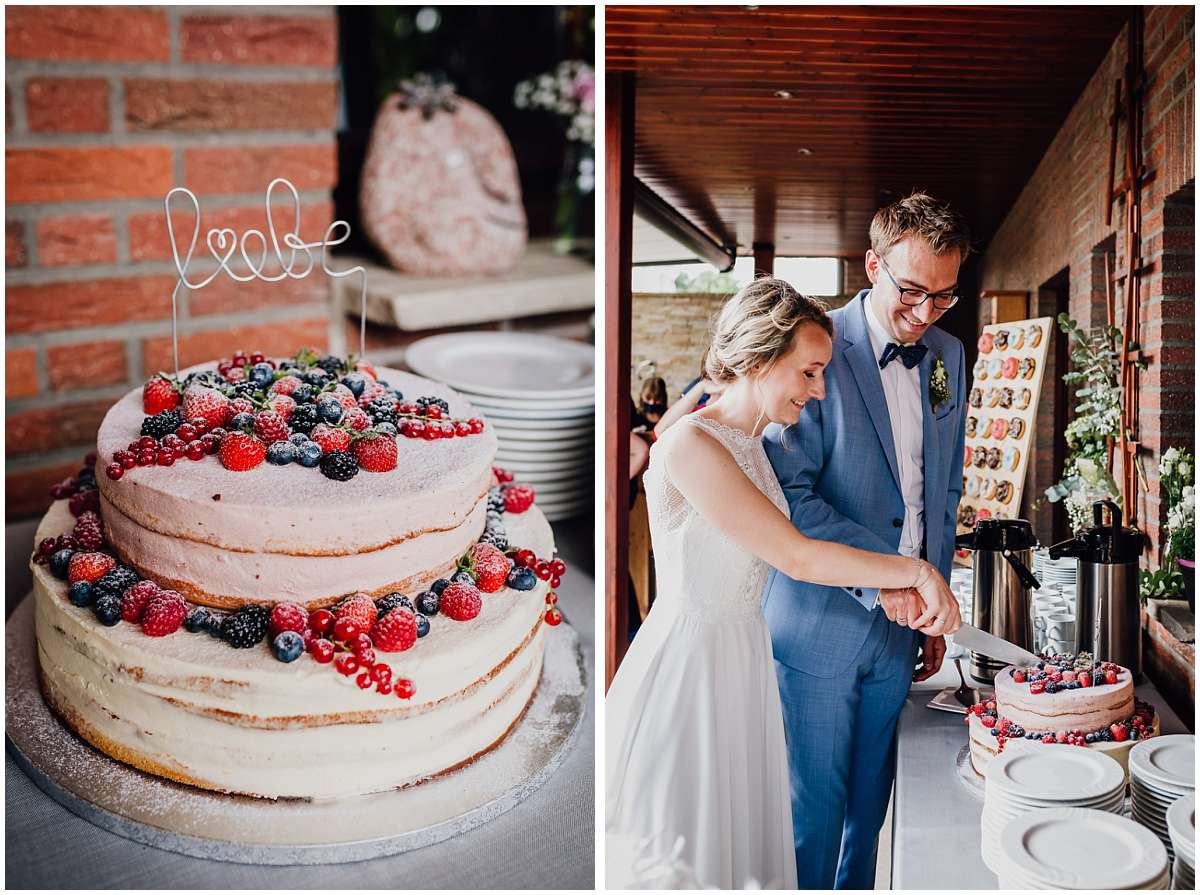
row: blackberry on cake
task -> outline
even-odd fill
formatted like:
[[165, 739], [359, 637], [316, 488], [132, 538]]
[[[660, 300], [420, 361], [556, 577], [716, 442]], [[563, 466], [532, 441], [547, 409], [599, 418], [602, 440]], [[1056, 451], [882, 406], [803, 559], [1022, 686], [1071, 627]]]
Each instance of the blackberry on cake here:
[[270, 616], [269, 610], [262, 606], [253, 605], [242, 608], [225, 618], [221, 628], [222, 636], [231, 646], [241, 649], [253, 647], [262, 642], [268, 631]]
[[153, 415], [145, 417], [140, 428], [141, 435], [160, 439], [169, 434], [174, 433], [183, 422], [181, 414], [175, 409], [162, 411]]
[[339, 481], [349, 481], [359, 472], [359, 466], [353, 454], [338, 449], [324, 453], [319, 462], [321, 472], [327, 478]]
[[376, 602], [378, 618], [382, 618], [389, 612], [398, 607], [402, 607], [412, 611], [414, 610], [414, 604], [408, 597], [398, 592], [392, 592]]
[[95, 599], [92, 605], [96, 619], [108, 628], [114, 626], [121, 621], [121, 605], [118, 597], [111, 595], [106, 595]]

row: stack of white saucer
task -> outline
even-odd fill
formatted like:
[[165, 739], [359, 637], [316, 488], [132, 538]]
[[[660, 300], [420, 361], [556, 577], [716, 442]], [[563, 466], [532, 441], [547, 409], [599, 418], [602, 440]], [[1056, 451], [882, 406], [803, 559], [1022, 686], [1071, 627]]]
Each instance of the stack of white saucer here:
[[[1077, 890], [1168, 889], [1170, 880], [1170, 867], [1164, 847], [1152, 833], [1125, 817], [1104, 811], [1081, 808], [1057, 808], [1031, 811], [1011, 821], [1000, 836], [992, 868], [997, 873], [1000, 889], [1064, 889]], [[1064, 751], [1085, 751], [1076, 747], [1064, 747]], [[1116, 762], [1098, 755], [1097, 757], [1116, 766]]]
[[1195, 794], [1178, 799], [1169, 809], [1166, 815], [1167, 825], [1175, 855], [1174, 859], [1172, 888], [1182, 890], [1195, 890]]
[[985, 863], [999, 876], [1004, 865], [1000, 844], [1006, 829], [1016, 819], [1038, 810], [1068, 808], [1101, 813], [1119, 814], [1123, 808], [1125, 776], [1120, 764], [1107, 757], [1087, 749], [1064, 744], [1040, 749], [1012, 748], [1004, 750], [989, 762], [985, 770], [985, 801], [981, 822], [981, 849]]
[[1194, 735], [1179, 734], [1154, 737], [1137, 743], [1130, 751], [1128, 758], [1131, 798], [1131, 817], [1154, 833], [1173, 856], [1174, 848], [1166, 816], [1173, 803], [1186, 796], [1194, 796], [1195, 778], [1195, 752]]
[[433, 336], [414, 343], [406, 350], [405, 362], [415, 373], [448, 384], [463, 394], [486, 419], [500, 441], [495, 464], [513, 473], [518, 482], [534, 488], [537, 505], [551, 522], [589, 510], [594, 497], [594, 470], [595, 358], [593, 345], [538, 334], [511, 332], [466, 332]]

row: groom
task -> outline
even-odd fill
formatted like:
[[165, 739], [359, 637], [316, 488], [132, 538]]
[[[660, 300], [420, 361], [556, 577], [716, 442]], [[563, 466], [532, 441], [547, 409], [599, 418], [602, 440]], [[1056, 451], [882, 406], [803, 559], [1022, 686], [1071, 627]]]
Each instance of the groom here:
[[[958, 269], [970, 250], [968, 230], [958, 213], [920, 192], [879, 210], [871, 223], [865, 269], [872, 286], [831, 314], [835, 331], [832, 360], [825, 371], [826, 399], [809, 402], [795, 427], [770, 426], [764, 435], [766, 451], [786, 495], [793, 524], [807, 536], [879, 552], [925, 558], [949, 580], [962, 478], [966, 399], [963, 345], [933, 325], [957, 300]], [[823, 586], [798, 582], [773, 570], [764, 592], [764, 611], [770, 628], [785, 720], [799, 889], [874, 889], [877, 840], [894, 778], [897, 720], [912, 681], [930, 677], [940, 666], [946, 648], [941, 637], [927, 637], [909, 628], [909, 592]]]

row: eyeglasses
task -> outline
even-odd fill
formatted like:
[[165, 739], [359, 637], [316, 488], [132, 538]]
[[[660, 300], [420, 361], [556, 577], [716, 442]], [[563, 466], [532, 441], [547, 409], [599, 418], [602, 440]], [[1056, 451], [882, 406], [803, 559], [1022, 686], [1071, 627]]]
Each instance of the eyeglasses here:
[[880, 265], [899, 292], [901, 303], [910, 307], [915, 307], [921, 305], [928, 299], [932, 299], [934, 308], [941, 310], [947, 310], [953, 307], [959, 299], [956, 286], [947, 291], [936, 293], [930, 293], [923, 290], [903, 287], [897, 282], [880, 256]]

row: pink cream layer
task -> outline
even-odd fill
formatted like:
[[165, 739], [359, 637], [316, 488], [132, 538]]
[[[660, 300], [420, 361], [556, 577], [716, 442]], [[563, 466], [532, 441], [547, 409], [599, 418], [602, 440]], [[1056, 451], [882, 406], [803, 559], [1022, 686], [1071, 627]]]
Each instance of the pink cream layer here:
[[1134, 711], [1134, 686], [1129, 669], [1119, 669], [1117, 682], [1055, 693], [1030, 693], [1028, 683], [1015, 683], [1010, 675], [1010, 665], [998, 673], [995, 680], [997, 708], [999, 715], [1030, 731], [1094, 731], [1130, 717]]
[[[118, 481], [99, 476], [103, 515], [108, 538], [122, 558], [144, 574], [174, 587], [196, 602], [230, 608], [246, 601], [291, 600], [321, 606], [350, 591], [412, 590], [445, 573], [483, 531], [496, 439], [489, 427], [479, 435], [434, 441], [398, 438], [398, 468], [384, 474], [361, 471], [347, 483], [328, 479], [317, 469], [263, 463], [246, 472], [231, 472], [213, 455], [198, 461], [179, 460], [171, 467], [133, 467]], [[122, 398], [105, 417], [98, 436], [99, 467], [107, 466], [113, 454], [138, 438], [144, 415], [140, 388]], [[448, 400], [451, 417], [479, 416], [467, 401], [447, 387], [407, 373], [381, 367], [378, 374], [410, 399], [433, 395]]]

